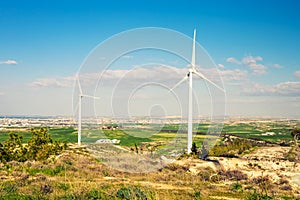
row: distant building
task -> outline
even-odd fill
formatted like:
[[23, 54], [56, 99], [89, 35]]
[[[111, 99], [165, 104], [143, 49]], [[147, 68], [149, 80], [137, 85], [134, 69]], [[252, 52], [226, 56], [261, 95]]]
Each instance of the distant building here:
[[273, 132], [265, 132], [267, 133], [263, 133], [260, 135], [265, 136], [272, 136], [276, 134]]
[[114, 130], [119, 129], [119, 126], [104, 126], [106, 125], [102, 126], [102, 130]]
[[116, 144], [120, 143], [120, 140], [114, 139], [100, 139], [95, 142], [97, 143], [105, 143], [112, 144]]

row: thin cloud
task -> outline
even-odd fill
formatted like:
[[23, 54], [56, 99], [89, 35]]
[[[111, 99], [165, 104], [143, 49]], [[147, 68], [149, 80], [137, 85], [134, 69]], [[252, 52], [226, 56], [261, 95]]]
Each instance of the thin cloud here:
[[72, 87], [75, 79], [75, 75], [74, 77], [69, 76], [71, 77], [67, 77], [49, 78], [39, 78], [34, 81], [30, 83], [30, 86], [37, 87]]
[[0, 96], [4, 96], [5, 94], [6, 93], [0, 92]]
[[233, 57], [230, 57], [226, 59], [226, 62], [231, 63], [238, 64], [239, 65], [242, 63]]
[[238, 60], [233, 57], [230, 57], [226, 59], [226, 62], [231, 63], [233, 63], [239, 65], [247, 66], [251, 70], [253, 74], [257, 75], [261, 75], [266, 73], [266, 71], [267, 67], [264, 65], [260, 63], [257, 63], [263, 60], [264, 59], [260, 56], [255, 57], [251, 56], [246, 56], [240, 61]]
[[300, 69], [298, 72], [297, 70], [294, 74], [295, 77], [300, 78]]
[[8, 60], [6, 61], [0, 61], [0, 64], [15, 65], [18, 63], [14, 60]]
[[[108, 69], [102, 72], [92, 73], [79, 74], [79, 78], [82, 85], [89, 86], [96, 83], [98, 79], [107, 83], [111, 83], [111, 81], [125, 80], [126, 82], [130, 82], [161, 81], [165, 81], [176, 80], [181, 78], [187, 73], [187, 69], [178, 68], [170, 66], [166, 67], [167, 66], [155, 66], [151, 68], [137, 67], [130, 69], [118, 69], [116, 70]], [[75, 76], [69, 76], [67, 77], [53, 77], [39, 78], [30, 83], [30, 86], [37, 87], [72, 87], [74, 84]]]
[[274, 85], [266, 85], [255, 83], [251, 83], [250, 85], [243, 89], [242, 93], [245, 94], [252, 95], [271, 96], [277, 95], [282, 96], [299, 96], [300, 94], [300, 82], [284, 82]]
[[274, 68], [279, 69], [284, 68], [284, 66], [278, 64], [274, 64], [273, 66]]
[[[135, 68], [131, 69], [108, 69], [101, 72], [93, 73], [79, 74], [80, 82], [82, 86], [90, 86], [97, 83], [97, 80], [100, 79], [102, 83], [109, 84], [114, 83], [119, 80], [126, 81], [123, 83], [150, 82], [166, 82], [170, 83], [179, 81], [187, 74], [188, 70], [185, 68], [179, 68], [171, 66], [165, 66], [154, 66], [150, 68], [140, 67], [136, 66]], [[202, 73], [209, 79], [214, 82], [218, 83], [221, 81], [221, 77], [225, 81], [244, 81], [248, 79], [248, 71], [239, 69], [229, 70], [222, 70], [214, 68], [197, 68]], [[57, 77], [39, 78], [33, 81], [30, 85], [36, 87], [72, 87], [74, 84], [75, 76], [68, 76], [66, 77]]]
[[247, 76], [248, 76], [248, 72], [245, 70], [235, 69], [233, 70], [222, 70], [221, 73], [223, 80], [228, 81], [243, 81], [248, 79]]
[[145, 80], [157, 81], [175, 79], [181, 78], [187, 71], [186, 69], [173, 67], [171, 66], [165, 67], [167, 66], [155, 66], [151, 68], [137, 67], [132, 69], [124, 70], [113, 70], [109, 69], [104, 71], [102, 74], [101, 79], [105, 80], [122, 79], [138, 81], [138, 80], [142, 80], [147, 81]]
[[224, 69], [226, 67], [222, 64], [218, 64], [218, 66], [220, 69]]

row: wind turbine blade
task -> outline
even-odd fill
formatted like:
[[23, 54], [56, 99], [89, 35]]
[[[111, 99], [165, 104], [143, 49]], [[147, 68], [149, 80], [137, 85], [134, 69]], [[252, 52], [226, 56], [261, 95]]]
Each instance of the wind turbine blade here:
[[203, 74], [196, 71], [193, 71], [193, 73], [194, 73], [198, 76], [204, 80], [208, 82], [212, 85], [214, 86], [218, 89], [225, 93], [225, 90], [210, 80], [206, 78]]
[[81, 96], [83, 94], [81, 86], [79, 79], [79, 74], [77, 73], [76, 77], [76, 81], [77, 81], [80, 94]]
[[170, 91], [172, 91], [182, 83], [188, 79], [188, 76], [186, 76], [182, 79], [172, 87]]
[[99, 97], [88, 95], [83, 95], [83, 94], [80, 96], [84, 97], [96, 99], [101, 99]]
[[192, 69], [196, 68], [195, 67], [195, 50], [196, 36], [196, 29], [194, 29], [193, 44], [192, 54], [191, 65]]

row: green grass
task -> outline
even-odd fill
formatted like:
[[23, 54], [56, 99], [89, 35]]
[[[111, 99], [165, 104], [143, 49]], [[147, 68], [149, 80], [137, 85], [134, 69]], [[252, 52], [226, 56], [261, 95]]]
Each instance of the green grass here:
[[[186, 134], [187, 130], [187, 124], [166, 124], [162, 126], [161, 124], [154, 124], [150, 125], [144, 124], [139, 124], [136, 128], [132, 127], [128, 128], [125, 127], [123, 130], [119, 129], [113, 131], [109, 130], [103, 130], [92, 128], [84, 128], [82, 132], [82, 143], [93, 143], [102, 138], [117, 139], [121, 140], [120, 145], [128, 146], [132, 146], [141, 142], [156, 142], [160, 141], [164, 142], [168, 142], [174, 139], [179, 134]], [[283, 140], [288, 141], [293, 139], [290, 135], [291, 126], [286, 122], [249, 122], [251, 123], [228, 124], [224, 124], [222, 133], [231, 134], [241, 137], [248, 138], [256, 138], [274, 142], [278, 142]], [[53, 140], [64, 141], [75, 143], [77, 142], [77, 130], [73, 127], [62, 127], [60, 128], [49, 128], [49, 133]], [[204, 123], [202, 124], [194, 124], [193, 131], [196, 132], [207, 133], [210, 127], [209, 123]], [[26, 143], [31, 136], [30, 129], [22, 128], [22, 130], [12, 130], [23, 137], [23, 142]], [[207, 136], [203, 135], [193, 135], [197, 146], [200, 146], [203, 140]], [[7, 140], [9, 131], [0, 131], [0, 142]], [[276, 134], [272, 136], [262, 136], [266, 132], [273, 132]]]
[[[25, 142], [25, 143], [30, 139], [32, 134], [31, 134], [29, 130], [27, 132], [27, 130], [25, 131], [12, 131], [15, 132], [23, 137], [23, 142]], [[7, 140], [9, 137], [9, 135], [10, 131], [0, 131], [0, 142], [7, 141]]]
[[[65, 141], [70, 142], [77, 142], [77, 131], [72, 127], [66, 127], [61, 128], [49, 128], [49, 134], [50, 134], [52, 139], [55, 140], [63, 142]], [[17, 131], [12, 131], [15, 132], [23, 137], [23, 142], [26, 143], [30, 139], [32, 135], [29, 128], [24, 131], [23, 130]], [[0, 142], [6, 141], [8, 139], [10, 131], [0, 131]]]
[[[291, 129], [290, 125], [287, 124], [283, 122], [271, 123], [273, 122], [250, 122], [252, 123], [242, 124], [231, 125], [225, 124], [225, 125], [222, 131], [223, 133], [230, 134], [246, 138], [256, 138], [265, 140], [273, 142], [280, 142], [278, 141], [283, 140], [287, 141], [292, 140], [291, 133], [290, 135]], [[262, 135], [262, 134], [267, 132], [273, 132], [276, 134], [271, 136], [266, 136]]]
[[65, 170], [65, 167], [61, 165], [59, 166], [58, 166], [54, 168], [44, 168], [40, 169], [36, 168], [27, 168], [26, 172], [27, 171], [30, 175], [36, 175], [38, 173], [46, 174], [47, 175], [53, 176], [57, 175], [61, 173]]
[[54, 140], [63, 141], [72, 142], [76, 142], [77, 140], [77, 131], [72, 127], [68, 127], [66, 128], [50, 128], [49, 130], [49, 134], [50, 134], [52, 139]]
[[135, 137], [131, 135], [130, 135], [125, 132], [121, 130], [114, 130], [116, 131], [106, 130], [108, 131], [104, 131], [105, 135], [110, 139], [116, 139], [120, 140], [120, 145], [125, 146], [134, 146], [135, 144], [139, 145], [139, 143], [144, 142], [150, 142], [152, 141], [148, 138]]

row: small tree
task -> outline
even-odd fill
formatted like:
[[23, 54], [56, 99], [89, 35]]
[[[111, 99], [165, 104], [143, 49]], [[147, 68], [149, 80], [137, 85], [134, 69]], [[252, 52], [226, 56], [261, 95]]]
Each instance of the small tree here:
[[192, 154], [197, 155], [198, 152], [197, 147], [195, 142], [193, 142], [192, 145], [191, 150]]
[[48, 158], [52, 155], [57, 155], [62, 150], [68, 148], [66, 143], [62, 144], [57, 141], [53, 141], [48, 133], [48, 131], [45, 127], [40, 129], [31, 129], [32, 136], [27, 145], [22, 143], [22, 137], [15, 133], [10, 133], [8, 140], [3, 143], [0, 143], [0, 162], [6, 162], [14, 160], [15, 161], [23, 162], [27, 160], [44, 160]]
[[208, 153], [209, 153], [205, 146], [204, 142], [202, 143], [201, 154], [199, 156], [200, 159], [205, 160], [208, 158]]
[[28, 142], [28, 159], [35, 160], [39, 160], [43, 157], [47, 157], [47, 155], [40, 156], [42, 155], [40, 154], [45, 154], [47, 149], [47, 152], [51, 151], [50, 150], [48, 146], [49, 145], [52, 143], [52, 138], [51, 140], [49, 133], [48, 135], [47, 130], [46, 128], [42, 128], [40, 129], [31, 129], [32, 137]]
[[65, 146], [66, 148], [66, 144], [60, 145], [62, 144], [57, 141], [53, 141], [51, 138], [47, 128], [43, 128], [39, 129], [31, 129], [32, 137], [28, 142], [28, 144], [27, 149], [28, 147], [27, 159], [34, 160], [43, 160], [47, 159], [50, 155], [55, 155], [59, 153]]
[[26, 160], [25, 156], [27, 152], [27, 150], [22, 144], [22, 136], [20, 136], [17, 134], [12, 132], [10, 133], [9, 134], [9, 138], [7, 141], [6, 140], [2, 146], [1, 144], [1, 160], [4, 161], [9, 161], [13, 160], [17, 161], [21, 161], [21, 162]]

